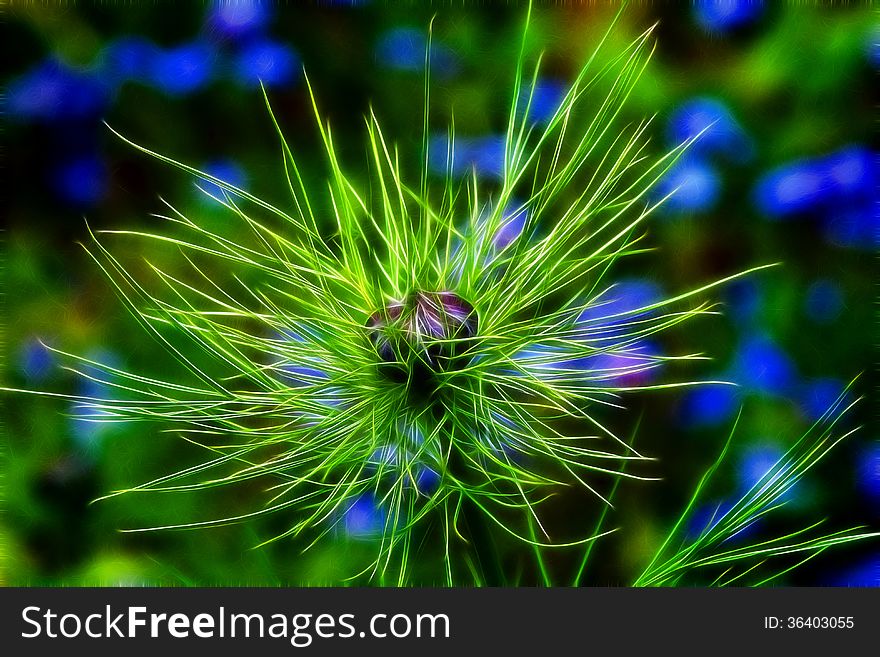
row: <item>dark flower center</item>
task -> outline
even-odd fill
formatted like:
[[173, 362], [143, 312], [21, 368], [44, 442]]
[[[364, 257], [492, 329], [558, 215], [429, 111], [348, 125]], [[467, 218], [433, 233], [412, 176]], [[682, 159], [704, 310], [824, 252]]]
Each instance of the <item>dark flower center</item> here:
[[371, 316], [366, 325], [369, 337], [380, 359], [380, 369], [396, 380], [413, 380], [433, 373], [446, 372], [463, 368], [470, 360], [469, 350], [472, 346], [477, 333], [478, 325], [477, 313], [471, 304], [453, 292], [432, 292], [414, 291], [403, 300], [393, 302]]

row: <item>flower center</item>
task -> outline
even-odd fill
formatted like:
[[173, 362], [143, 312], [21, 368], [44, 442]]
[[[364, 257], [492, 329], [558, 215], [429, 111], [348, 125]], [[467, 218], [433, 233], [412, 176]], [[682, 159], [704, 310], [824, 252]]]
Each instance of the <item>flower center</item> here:
[[372, 315], [365, 326], [380, 360], [380, 369], [394, 379], [414, 380], [421, 376], [456, 370], [465, 367], [470, 359], [469, 350], [477, 333], [478, 324], [477, 313], [471, 304], [453, 292], [433, 292], [413, 291], [401, 301], [394, 301]]

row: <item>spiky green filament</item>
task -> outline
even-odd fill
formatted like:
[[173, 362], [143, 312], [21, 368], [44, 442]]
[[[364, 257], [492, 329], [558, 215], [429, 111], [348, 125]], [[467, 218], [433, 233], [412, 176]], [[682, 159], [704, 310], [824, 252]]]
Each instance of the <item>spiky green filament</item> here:
[[788, 503], [784, 495], [836, 446], [856, 430], [837, 432], [837, 424], [859, 400], [847, 402], [847, 389], [814, 425], [746, 492], [727, 511], [717, 511], [693, 538], [687, 538], [684, 531], [697, 505], [703, 502], [703, 493], [725, 456], [736, 431], [735, 423], [726, 445], [712, 467], [704, 474], [685, 509], [647, 567], [635, 580], [634, 586], [670, 586], [699, 583], [715, 586], [748, 585], [760, 586], [773, 581], [829, 548], [858, 541], [880, 537], [880, 533], [860, 526], [824, 533], [815, 531], [826, 521], [820, 520], [786, 534], [755, 540], [737, 540], [764, 517], [775, 513]]

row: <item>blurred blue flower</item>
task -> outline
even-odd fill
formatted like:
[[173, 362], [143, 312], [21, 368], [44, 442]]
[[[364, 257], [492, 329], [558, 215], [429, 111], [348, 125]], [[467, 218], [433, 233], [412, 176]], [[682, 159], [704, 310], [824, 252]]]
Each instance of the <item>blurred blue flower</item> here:
[[144, 37], [136, 36], [124, 36], [111, 41], [99, 57], [97, 69], [105, 80], [116, 86], [133, 81], [149, 81], [155, 63], [155, 59], [160, 51], [157, 45]]
[[212, 77], [216, 54], [212, 47], [205, 43], [196, 41], [188, 43], [157, 53], [153, 60], [150, 75], [150, 80], [157, 88], [170, 95], [185, 95], [200, 90], [209, 83]]
[[7, 106], [9, 114], [14, 117], [33, 120], [54, 121], [65, 119], [93, 119], [99, 117], [105, 110], [110, 99], [110, 89], [98, 77], [91, 73], [74, 69], [54, 59], [49, 59], [38, 65], [9, 84], [7, 91]]
[[[655, 344], [646, 340], [641, 340], [624, 348], [613, 349], [587, 356], [579, 356], [555, 345], [541, 344], [533, 344], [514, 355], [512, 360], [535, 376], [546, 379], [552, 379], [558, 377], [571, 377], [572, 372], [577, 372], [577, 377], [582, 383], [598, 387], [614, 387], [619, 386], [634, 387], [650, 383], [654, 378], [662, 362], [657, 358], [659, 351]], [[518, 370], [510, 369], [507, 373], [516, 374]], [[590, 340], [595, 344], [597, 340]]]
[[[744, 494], [759, 482], [768, 474], [784, 455], [784, 450], [777, 445], [771, 444], [752, 445], [741, 453], [736, 468], [736, 475], [740, 494]], [[785, 498], [791, 490], [782, 497]], [[763, 485], [769, 483], [765, 481]]]
[[771, 218], [780, 218], [809, 211], [819, 210], [869, 212], [872, 201], [876, 199], [878, 177], [877, 154], [867, 148], [857, 145], [847, 147], [822, 158], [799, 160], [777, 168], [764, 175], [758, 182], [755, 189], [755, 202], [761, 212]]
[[880, 216], [869, 203], [865, 202], [852, 207], [843, 207], [831, 210], [824, 223], [824, 233], [828, 241], [835, 245], [850, 248], [866, 250], [872, 250], [880, 246]]
[[54, 170], [52, 176], [53, 186], [59, 198], [69, 204], [79, 207], [90, 207], [96, 205], [104, 198], [107, 188], [107, 168], [103, 162], [97, 155], [89, 154], [74, 157], [68, 160], [61, 161]]
[[423, 71], [426, 53], [427, 43], [424, 31], [411, 28], [395, 28], [385, 33], [381, 38], [377, 46], [377, 53], [380, 60], [384, 65], [400, 70]]
[[801, 160], [775, 169], [760, 178], [755, 189], [754, 196], [757, 207], [765, 216], [775, 219], [815, 209], [828, 199], [832, 192], [832, 187], [822, 166], [807, 160]]
[[636, 387], [650, 384], [656, 377], [661, 362], [657, 360], [659, 352], [655, 345], [648, 341], [641, 341], [623, 350], [611, 351], [584, 358], [558, 363], [565, 367], [582, 369], [586, 372], [585, 381], [592, 385], [601, 386], [609, 386]]
[[754, 321], [761, 309], [762, 303], [762, 293], [757, 283], [753, 280], [747, 278], [736, 280], [725, 287], [724, 294], [725, 300], [731, 310], [725, 314], [737, 322], [749, 323]]
[[440, 482], [440, 476], [438, 472], [430, 467], [421, 465], [417, 467], [415, 479], [415, 485], [419, 492], [424, 495], [430, 495], [436, 491]]
[[601, 326], [611, 326], [629, 321], [646, 313], [642, 309], [655, 303], [662, 299], [662, 290], [656, 282], [643, 278], [621, 278], [598, 296], [591, 305], [581, 312], [578, 318], [578, 322], [584, 324], [597, 324]]
[[[72, 402], [71, 433], [75, 442], [80, 449], [88, 454], [92, 454], [100, 449], [103, 438], [120, 421], [109, 419], [110, 413], [106, 410], [89, 406], [84, 407], [78, 402]], [[82, 374], [78, 381], [78, 395], [95, 401], [108, 400], [114, 398], [114, 388], [108, 384], [114, 376], [97, 366], [82, 362], [78, 367]], [[103, 349], [96, 349], [86, 355], [87, 360], [116, 369], [120, 369], [122, 362], [120, 357], [114, 352]]]
[[272, 14], [272, 3], [268, 0], [215, 0], [208, 11], [206, 22], [210, 29], [224, 37], [232, 39], [239, 39], [261, 31], [270, 21]]
[[682, 403], [682, 420], [686, 427], [697, 428], [717, 427], [731, 420], [739, 407], [739, 394], [737, 388], [731, 385], [707, 385], [693, 389], [686, 394]]
[[32, 338], [23, 344], [19, 352], [19, 370], [24, 376], [27, 381], [32, 383], [44, 381], [51, 373], [55, 364], [55, 358], [52, 352], [38, 339]]
[[829, 279], [820, 279], [813, 282], [807, 289], [804, 300], [804, 305], [807, 316], [815, 322], [825, 324], [832, 322], [839, 317], [844, 305], [843, 292], [837, 283]]
[[506, 248], [520, 237], [524, 229], [528, 214], [527, 209], [520, 209], [522, 202], [515, 199], [509, 202], [502, 215], [502, 223], [493, 238], [493, 244], [496, 249], [500, 251]]
[[439, 456], [430, 450], [430, 444], [426, 449], [424, 434], [417, 426], [400, 426], [399, 444], [389, 444], [376, 449], [366, 464], [371, 471], [380, 471], [389, 477], [389, 482], [394, 486], [402, 476], [407, 486], [414, 485], [418, 492], [424, 495], [430, 495], [439, 483]]
[[560, 80], [542, 78], [537, 80], [533, 90], [530, 85], [524, 86], [517, 101], [520, 113], [524, 115], [529, 102], [529, 96], [531, 91], [531, 104], [529, 108], [529, 116], [531, 120], [540, 124], [548, 123], [560, 106], [569, 88], [567, 84]]
[[[311, 385], [330, 378], [324, 367], [327, 365], [320, 355], [315, 354], [296, 362], [292, 361], [288, 356], [289, 352], [285, 348], [285, 344], [293, 342], [304, 342], [304, 337], [292, 329], [276, 335], [275, 339], [279, 341], [274, 354], [276, 362], [274, 364], [275, 369], [279, 372], [288, 384], [295, 386]], [[317, 401], [333, 406], [339, 405], [340, 401], [331, 390], [327, 398], [316, 397]], [[323, 390], [321, 395], [328, 395]], [[316, 391], [316, 395], [320, 394]]]
[[672, 115], [668, 121], [667, 134], [670, 145], [675, 146], [700, 135], [691, 147], [689, 152], [703, 155], [722, 154], [735, 161], [742, 162], [751, 158], [753, 154], [753, 146], [749, 137], [724, 103], [717, 99], [705, 97], [698, 97], [689, 100], [681, 105]]
[[706, 30], [710, 32], [727, 32], [751, 23], [759, 17], [763, 10], [763, 0], [695, 0], [693, 5], [694, 17], [697, 23]]
[[[403, 71], [419, 72], [424, 71], [427, 45], [427, 34], [420, 29], [402, 27], [391, 29], [384, 33], [377, 44], [376, 49], [377, 56], [381, 64], [392, 69]], [[439, 44], [433, 38], [431, 46], [431, 72], [442, 77], [446, 77], [454, 73], [457, 66], [456, 59], [449, 49]]]
[[858, 457], [857, 471], [856, 475], [858, 484], [868, 497], [877, 502], [880, 502], [880, 441], [876, 440], [863, 449], [862, 449]]
[[[449, 149], [449, 141], [447, 135], [436, 135], [431, 138], [429, 148], [429, 167], [432, 173], [442, 176], [446, 175], [448, 168], [454, 177], [469, 174], [473, 168], [478, 175], [485, 178], [498, 179], [502, 178], [505, 147], [505, 135], [493, 135], [471, 138], [455, 137], [453, 149]], [[449, 162], [450, 155], [453, 161]]]
[[720, 179], [714, 167], [697, 157], [684, 157], [670, 168], [659, 182], [655, 195], [659, 198], [671, 195], [660, 208], [665, 212], [678, 213], [695, 213], [708, 211], [716, 204], [720, 191]]
[[804, 384], [798, 397], [798, 404], [809, 420], [816, 421], [828, 411], [844, 391], [845, 386], [841, 381], [829, 378], [817, 378]]
[[[105, 372], [101, 367], [87, 363], [81, 363], [76, 367], [84, 376], [80, 376], [78, 383], [78, 395], [99, 399], [113, 396], [106, 392], [112, 388], [105, 383], [112, 378], [112, 373]], [[97, 348], [88, 352], [85, 357], [89, 361], [115, 369], [121, 369], [122, 360], [117, 353], [103, 348]]]
[[383, 533], [386, 522], [386, 516], [378, 501], [373, 493], [365, 493], [345, 503], [346, 507], [344, 511], [343, 524], [346, 533], [352, 538], [375, 538]]
[[260, 40], [247, 44], [236, 56], [234, 66], [235, 77], [242, 84], [252, 87], [258, 87], [261, 81], [266, 87], [271, 87], [287, 85], [293, 82], [299, 72], [300, 60], [295, 51], [287, 45], [269, 40]]
[[662, 299], [662, 291], [659, 285], [647, 279], [637, 278], [622, 278], [600, 294], [578, 315], [577, 324], [582, 336], [594, 348], [611, 350], [605, 353], [575, 361], [568, 361], [565, 367], [575, 367], [591, 371], [591, 375], [595, 383], [610, 382], [614, 384], [644, 385], [652, 379], [658, 364], [655, 358], [659, 352], [655, 345], [647, 341], [640, 341], [623, 350], [615, 348], [620, 339], [632, 330], [631, 322], [650, 315], [652, 311], [645, 309]]
[[769, 394], [784, 394], [789, 391], [796, 377], [794, 365], [786, 353], [769, 338], [762, 336], [752, 336], [746, 338], [741, 344], [734, 360], [734, 379], [749, 390]]
[[880, 553], [877, 553], [833, 578], [830, 583], [831, 586], [848, 587], [880, 587]]
[[290, 364], [282, 365], [278, 368], [289, 376], [284, 379], [295, 386], [308, 385], [313, 384], [316, 380], [329, 379], [329, 376], [326, 371], [320, 368], [322, 361], [316, 357], [312, 366], [301, 364]]
[[[714, 528], [734, 506], [730, 501], [724, 500], [718, 502], [705, 504], [697, 507], [687, 519], [685, 529], [685, 537], [689, 540], [694, 540]], [[733, 543], [754, 533], [758, 523], [752, 523], [724, 541]]]
[[866, 42], [866, 51], [868, 62], [876, 69], [880, 69], [880, 23], [868, 31]]
[[852, 201], [857, 198], [868, 199], [876, 196], [877, 185], [880, 180], [878, 176], [878, 154], [867, 148], [859, 145], [844, 148], [819, 160], [820, 164], [825, 170], [830, 188], [830, 194], [837, 200], [841, 201], [848, 200]]
[[[247, 176], [245, 171], [238, 163], [231, 159], [217, 159], [205, 163], [200, 169], [205, 173], [233, 186], [243, 189], [247, 186]], [[206, 196], [200, 193], [201, 197], [211, 202], [224, 201], [224, 189], [217, 184], [206, 179], [198, 179], [197, 185], [211, 196]], [[234, 197], [235, 192], [226, 192]]]

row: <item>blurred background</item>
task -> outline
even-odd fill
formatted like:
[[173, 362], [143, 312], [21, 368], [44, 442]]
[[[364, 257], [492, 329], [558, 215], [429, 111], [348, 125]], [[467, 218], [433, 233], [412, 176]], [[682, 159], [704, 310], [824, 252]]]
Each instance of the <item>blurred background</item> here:
[[[876, 118], [880, 30], [868, 2], [828, 6], [733, 1], [638, 4], [624, 11], [604, 58], [659, 20], [656, 53], [626, 108], [624, 120], [654, 114], [652, 150], [657, 154], [712, 125], [697, 145], [667, 174], [657, 194], [678, 190], [650, 223], [648, 240], [657, 250], [622, 265], [616, 275], [638, 299], [674, 293], [755, 265], [781, 261], [783, 265], [716, 290], [724, 315], [692, 323], [659, 347], [669, 351], [702, 351], [714, 358], [677, 376], [732, 380], [740, 386], [657, 392], [627, 400], [630, 410], [616, 421], [624, 434], [640, 419], [637, 446], [656, 458], [659, 481], [621, 486], [612, 524], [622, 529], [597, 545], [586, 584], [625, 585], [645, 566], [703, 472], [720, 451], [741, 405], [744, 417], [704, 514], [733, 500], [763, 474], [861, 371], [851, 397], [866, 397], [845, 422], [864, 426], [794, 489], [781, 516], [783, 525], [827, 516], [832, 528], [880, 524], [880, 443], [877, 432], [874, 289], [878, 240]], [[103, 122], [151, 149], [191, 164], [282, 206], [288, 203], [279, 147], [259, 89], [261, 79], [310, 185], [321, 185], [325, 170], [301, 69], [305, 67], [350, 167], [363, 165], [364, 114], [372, 104], [386, 134], [405, 147], [419, 144], [426, 28], [434, 14], [432, 131], [442, 141], [453, 110], [458, 138], [455, 167], [497, 179], [525, 4], [419, 7], [377, 2], [280, 3], [235, 1], [200, 3], [11, 3], [6, 10], [2, 50], [4, 97], [4, 386], [77, 394], [111, 394], [63, 369], [41, 342], [100, 361], [139, 370], [174, 365], [134, 326], [100, 272], [77, 243], [88, 241], [88, 227], [163, 230], [161, 196], [209, 226], [233, 224], [223, 208], [199, 191], [191, 177], [137, 153], [110, 134]], [[168, 496], [126, 496], [90, 505], [101, 494], [167, 474], [204, 458], [195, 447], [146, 426], [87, 422], [71, 418], [69, 403], [44, 396], [4, 396], [5, 506], [0, 532], [3, 584], [337, 584], [372, 552], [370, 508], [354, 508], [330, 539], [303, 554], [304, 546], [288, 540], [250, 549], [285, 524], [283, 517], [200, 531], [123, 534], [117, 530], [215, 517], [259, 503], [260, 490], [223, 490]], [[535, 92], [535, 116], [550, 115], [615, 15], [613, 5], [574, 3], [537, 5], [528, 45], [532, 62], [543, 49], [546, 59]], [[880, 586], [880, 546], [875, 542], [824, 555], [782, 581], [796, 585]], [[554, 513], [586, 528], [595, 522], [595, 499], [569, 495], [562, 497]], [[500, 548], [513, 584], [532, 582], [518, 547]], [[426, 562], [419, 567], [424, 582], [442, 582], [442, 562]], [[433, 175], [442, 175], [446, 162], [432, 162]]]

